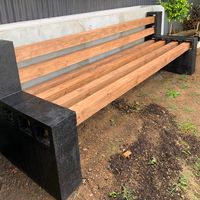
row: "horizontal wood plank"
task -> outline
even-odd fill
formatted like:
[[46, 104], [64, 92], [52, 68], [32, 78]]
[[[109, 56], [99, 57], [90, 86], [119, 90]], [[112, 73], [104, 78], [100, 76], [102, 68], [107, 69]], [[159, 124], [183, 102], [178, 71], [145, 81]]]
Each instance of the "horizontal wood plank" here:
[[56, 103], [57, 102], [59, 102], [66, 101], [67, 97], [65, 100], [65, 94], [77, 89], [86, 84], [92, 81], [96, 81], [96, 79], [117, 69], [122, 66], [123, 66], [132, 61], [146, 54], [150, 51], [150, 52], [164, 45], [165, 43], [164, 41], [160, 41], [156, 43], [155, 43], [140, 50], [136, 51], [135, 50], [131, 51], [125, 56], [123, 56], [117, 59], [114, 59], [108, 63], [90, 71], [75, 78], [68, 81], [67, 81], [59, 86], [52, 88], [48, 91], [40, 94], [38, 96], [42, 98], [46, 99], [50, 101], [57, 99]]
[[41, 93], [37, 95], [38, 97], [51, 101], [55, 100], [55, 99], [60, 97], [71, 91], [76, 89], [89, 82], [98, 78], [99, 77], [104, 75], [124, 65], [133, 60], [138, 58], [142, 55], [144, 55], [164, 45], [165, 43], [164, 41], [160, 41], [148, 46], [147, 45], [141, 49], [141, 46], [136, 47], [131, 50], [117, 59], [113, 59], [106, 63], [100, 64], [102, 65], [97, 65], [97, 67], [93, 67], [90, 71], [86, 71], [86, 73], [81, 73], [77, 76], [68, 80], [66, 80], [61, 84], [54, 87], [48, 89], [48, 90]]
[[153, 24], [155, 21], [155, 17], [148, 17], [140, 19], [139, 19], [132, 21], [122, 23], [109, 26], [102, 28], [97, 29], [79, 33], [71, 35], [67, 35], [62, 37], [32, 44], [19, 47], [15, 48], [17, 62], [21, 62], [32, 58], [47, 54], [64, 49], [72, 47], [106, 37], [122, 32], [127, 31], [132, 29], [150, 24]]
[[[51, 91], [51, 87], [53, 91], [54, 89], [54, 88], [60, 85], [83, 74], [87, 73], [92, 72], [98, 68], [102, 67], [100, 66], [108, 65], [107, 69], [109, 68], [109, 63], [110, 63], [114, 60], [116, 60], [121, 57], [124, 57], [130, 54], [136, 53], [139, 55], [137, 52], [143, 49], [144, 49], [155, 42], [154, 40], [150, 40], [143, 43], [128, 49], [120, 52], [101, 60], [83, 67], [72, 71], [68, 73], [64, 74], [61, 75], [53, 79], [27, 89], [26, 92], [38, 96], [42, 98], [46, 98], [50, 95], [46, 94]], [[87, 80], [90, 81], [91, 81], [91, 77], [90, 79], [88, 75]]]
[[82, 86], [75, 90], [53, 101], [54, 103], [65, 107], [69, 107], [73, 105], [91, 95], [99, 90], [104, 87], [119, 79], [135, 70], [139, 67], [146, 64], [147, 63], [154, 59], [170, 50], [178, 45], [178, 42], [172, 42], [165, 45], [153, 51], [148, 51], [151, 52], [129, 63], [124, 65], [117, 69], [103, 76], [92, 81], [87, 84]]
[[150, 35], [154, 33], [154, 28], [149, 28], [144, 30], [143, 30], [133, 34], [117, 39], [92, 47], [72, 53], [68, 55], [62, 56], [59, 57], [48, 61], [37, 64], [32, 65], [27, 67], [21, 68], [19, 70], [20, 79], [22, 84], [40, 77], [44, 76], [75, 64], [93, 57], [97, 56], [115, 49], [121, 47], [130, 43], [138, 40]]
[[74, 105], [70, 107], [70, 109], [75, 111], [77, 115], [77, 124], [80, 124], [98, 111], [131, 89], [132, 88], [140, 83], [161, 69], [175, 59], [190, 49], [190, 43], [188, 43], [184, 42], [171, 50], [137, 69], [131, 73], [125, 76], [102, 89], [83, 100]]

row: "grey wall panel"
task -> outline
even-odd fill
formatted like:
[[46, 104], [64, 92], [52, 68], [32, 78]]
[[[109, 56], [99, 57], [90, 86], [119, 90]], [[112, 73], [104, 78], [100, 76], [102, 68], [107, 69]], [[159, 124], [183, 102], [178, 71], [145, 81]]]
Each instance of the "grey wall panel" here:
[[157, 0], [0, 0], [0, 23], [2, 24], [20, 21], [24, 21], [29, 20], [45, 18], [59, 16], [74, 14], [94, 11], [101, 10], [116, 8], [132, 6], [139, 5], [149, 5], [156, 4]]
[[192, 2], [196, 5], [200, 5], [200, 0], [193, 0], [190, 2]]

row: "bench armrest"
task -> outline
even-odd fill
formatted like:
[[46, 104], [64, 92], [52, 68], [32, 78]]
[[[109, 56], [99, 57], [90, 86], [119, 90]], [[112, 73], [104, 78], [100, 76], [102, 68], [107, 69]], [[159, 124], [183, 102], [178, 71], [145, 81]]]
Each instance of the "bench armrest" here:
[[12, 162], [26, 173], [36, 182], [53, 196], [57, 199], [62, 200], [66, 199], [77, 187], [81, 182], [82, 178], [81, 173], [78, 137], [76, 125], [76, 116], [75, 112], [46, 101], [35, 96], [29, 94], [22, 91], [12, 42], [6, 41], [0, 41], [0, 152], [4, 155]]
[[177, 36], [173, 36], [164, 35], [160, 36], [156, 36], [155, 39], [158, 40], [163, 40], [167, 42], [168, 43], [172, 41], [177, 41], [180, 43], [184, 42], [188, 42], [192, 45], [191, 46], [190, 50], [185, 53], [175, 60], [165, 67], [164, 69], [171, 72], [182, 74], [192, 75], [195, 71], [196, 63], [197, 47], [198, 39], [197, 37], [193, 37]]
[[81, 173], [79, 151], [78, 140], [78, 136], [76, 128], [76, 116], [73, 111], [63, 108], [23, 92], [19, 92], [0, 100], [0, 149], [3, 154], [32, 178], [36, 182], [53, 196], [57, 199], [64, 199], [72, 193], [81, 182]]

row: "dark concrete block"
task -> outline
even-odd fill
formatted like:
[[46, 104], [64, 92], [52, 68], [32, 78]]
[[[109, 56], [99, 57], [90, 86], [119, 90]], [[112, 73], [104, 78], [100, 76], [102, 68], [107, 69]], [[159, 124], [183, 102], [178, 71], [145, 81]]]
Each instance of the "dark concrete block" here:
[[14, 46], [13, 48], [13, 43], [9, 41], [0, 40], [0, 99], [13, 93], [19, 92], [21, 90], [21, 86], [20, 82], [19, 77], [16, 60], [15, 55]]
[[190, 42], [191, 46], [191, 48], [190, 50], [186, 52], [175, 60], [173, 61], [163, 69], [174, 73], [191, 75], [195, 72], [196, 62], [197, 46], [198, 38], [196, 37], [192, 37], [174, 36], [161, 36], [156, 38], [156, 39], [160, 40], [165, 40], [166, 42], [177, 41], [181, 43], [182, 42]]
[[29, 176], [54, 197], [59, 200], [65, 200], [77, 187], [81, 182], [81, 172], [78, 139], [76, 124], [76, 116], [75, 112], [51, 103], [26, 93], [22, 91], [18, 71], [13, 44], [12, 42], [0, 40], [0, 45], [0, 150], [8, 159], [25, 172]]
[[81, 172], [79, 150], [77, 129], [76, 128], [76, 117], [75, 112], [53, 104], [31, 95], [24, 92], [18, 92], [20, 93], [15, 93], [0, 100], [0, 151], [12, 162], [26, 173], [43, 188], [58, 200], [64, 200], [78, 187], [81, 182]]
[[155, 23], [153, 24], [147, 25], [146, 28], [149, 28], [153, 26], [155, 29], [155, 34], [151, 35], [147, 37], [145, 37], [145, 41], [146, 41], [159, 36], [161, 35], [162, 25], [162, 19], [163, 15], [162, 17], [162, 12], [147, 12], [147, 16], [146, 14], [147, 17], [151, 16], [155, 16]]

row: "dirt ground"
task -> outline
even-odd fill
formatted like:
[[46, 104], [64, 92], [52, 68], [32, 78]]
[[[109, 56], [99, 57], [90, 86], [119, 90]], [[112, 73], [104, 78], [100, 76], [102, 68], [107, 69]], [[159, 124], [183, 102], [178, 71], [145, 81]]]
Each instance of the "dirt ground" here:
[[[68, 200], [131, 200], [135, 199], [142, 200], [177, 200], [181, 199], [186, 200], [200, 200], [200, 121], [199, 117], [200, 107], [200, 50], [197, 59], [197, 72], [192, 76], [181, 75], [170, 73], [165, 71], [161, 71], [102, 110], [78, 127], [81, 158], [83, 177], [83, 184], [71, 196]], [[2, 156], [0, 154], [0, 200], [53, 200], [53, 198], [43, 190]]]

